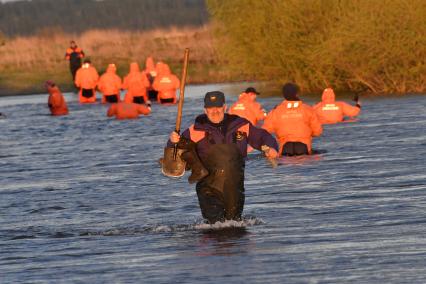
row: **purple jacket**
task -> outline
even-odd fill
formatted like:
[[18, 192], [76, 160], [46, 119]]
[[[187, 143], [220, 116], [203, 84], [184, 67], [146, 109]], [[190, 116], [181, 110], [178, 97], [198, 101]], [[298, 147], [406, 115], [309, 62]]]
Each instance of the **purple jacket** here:
[[[205, 160], [211, 146], [215, 144], [230, 144], [235, 143], [244, 158], [247, 156], [247, 145], [249, 144], [254, 148], [260, 150], [262, 145], [266, 145], [278, 151], [278, 146], [276, 140], [266, 130], [255, 127], [247, 120], [238, 116], [229, 114], [225, 114], [224, 120], [219, 124], [214, 124], [208, 120], [207, 115], [204, 114], [197, 117], [194, 124], [183, 132], [182, 136], [193, 141], [197, 144], [197, 152], [201, 160]], [[172, 143], [169, 140], [168, 145], [172, 147]]]

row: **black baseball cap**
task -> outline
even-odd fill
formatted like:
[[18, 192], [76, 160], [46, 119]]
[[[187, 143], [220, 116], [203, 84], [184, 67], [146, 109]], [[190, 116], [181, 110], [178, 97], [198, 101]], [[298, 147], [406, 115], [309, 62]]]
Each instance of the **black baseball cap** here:
[[248, 87], [245, 91], [245, 93], [254, 93], [258, 95], [260, 94], [260, 93], [256, 91], [256, 89], [252, 87]]
[[205, 94], [204, 101], [204, 106], [205, 108], [214, 107], [222, 107], [225, 103], [225, 94], [219, 91], [211, 91], [213, 92], [208, 92]]

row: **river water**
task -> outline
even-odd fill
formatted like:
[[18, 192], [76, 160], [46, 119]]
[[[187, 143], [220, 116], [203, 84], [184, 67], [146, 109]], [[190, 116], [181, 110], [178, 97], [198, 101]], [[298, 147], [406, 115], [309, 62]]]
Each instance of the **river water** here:
[[[0, 121], [0, 283], [334, 283], [426, 283], [426, 247], [426, 97], [413, 95], [393, 98], [363, 99], [362, 114], [357, 122], [325, 126], [323, 136], [315, 140], [313, 147], [321, 153], [310, 157], [281, 159], [278, 168], [272, 168], [258, 153], [251, 154], [246, 165], [246, 200], [244, 221], [207, 226], [201, 219], [194, 187], [186, 182], [186, 178], [175, 180], [162, 176], [157, 161], [161, 156], [168, 134], [174, 127], [176, 108], [154, 105], [152, 115], [131, 121], [118, 121], [106, 117], [106, 105], [78, 105], [74, 94], [66, 94], [71, 115], [63, 117], [50, 117], [46, 106], [47, 94], [29, 96], [0, 98], [0, 111], [8, 116]], [[195, 115], [201, 112], [203, 95], [206, 91], [223, 90], [227, 94], [238, 94], [246, 85], [187, 86], [182, 127], [188, 127]], [[281, 98], [259, 98], [259, 100], [269, 111]], [[307, 103], [315, 103], [310, 97]]]

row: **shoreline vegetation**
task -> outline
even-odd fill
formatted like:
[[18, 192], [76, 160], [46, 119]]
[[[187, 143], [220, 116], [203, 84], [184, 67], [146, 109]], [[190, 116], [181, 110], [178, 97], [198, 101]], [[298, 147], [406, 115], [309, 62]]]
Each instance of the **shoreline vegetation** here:
[[220, 43], [218, 50], [219, 57], [233, 69], [240, 69], [244, 76], [253, 77], [257, 80], [284, 78], [289, 81], [295, 82], [302, 87], [303, 91], [319, 91], [329, 86], [338, 91], [370, 92], [375, 95], [386, 94], [426, 93], [426, 1], [422, 0], [347, 1], [335, 0], [311, 0], [307, 6], [306, 1], [294, 0], [279, 1], [263, 0], [206, 0], [216, 40]]
[[144, 31], [96, 30], [89, 30], [79, 35], [73, 34], [68, 34], [54, 28], [46, 29], [33, 36], [20, 36], [9, 39], [4, 39], [0, 49], [0, 95], [13, 95], [45, 92], [43, 82], [49, 79], [55, 81], [63, 91], [73, 91], [72, 77], [69, 68], [69, 63], [65, 58], [65, 53], [71, 39], [75, 40], [95, 66], [100, 74], [104, 73], [109, 63], [115, 63], [117, 67], [117, 72], [122, 78], [128, 73], [130, 62], [137, 61], [142, 70], [145, 66], [145, 59], [149, 56], [153, 56], [155, 62], [162, 61], [168, 64], [174, 73], [179, 77], [181, 72], [184, 48], [190, 48], [190, 61], [187, 81], [191, 84], [223, 82], [239, 80], [238, 73], [231, 73], [223, 66], [219, 64], [216, 51], [213, 45], [213, 40], [210, 26], [201, 27], [191, 27], [159, 29]]
[[386, 6], [380, 1], [361, 1], [357, 2], [333, 0], [328, 1], [312, 0], [310, 5], [305, 5], [303, 1], [236, 0], [231, 2], [222, 0], [206, 0], [207, 8], [210, 15], [210, 22], [201, 26], [193, 25], [168, 27], [148, 30], [88, 29], [80, 33], [70, 33], [59, 27], [46, 27], [31, 35], [0, 36], [0, 96], [39, 93], [45, 93], [43, 82], [50, 79], [56, 82], [64, 92], [74, 91], [68, 61], [63, 57], [71, 39], [75, 40], [102, 75], [109, 63], [116, 63], [117, 73], [123, 78], [127, 73], [131, 62], [136, 61], [143, 70], [147, 56], [152, 56], [156, 62], [161, 61], [169, 64], [173, 73], [180, 77], [184, 50], [187, 46], [191, 50], [187, 84], [203, 84], [231, 82], [268, 82], [276, 86], [289, 81], [297, 83], [304, 93], [320, 94], [324, 88], [329, 87], [340, 93], [356, 93], [377, 95], [426, 94], [426, 20], [426, 2], [422, 0], [405, 1], [399, 0], [387, 0]]

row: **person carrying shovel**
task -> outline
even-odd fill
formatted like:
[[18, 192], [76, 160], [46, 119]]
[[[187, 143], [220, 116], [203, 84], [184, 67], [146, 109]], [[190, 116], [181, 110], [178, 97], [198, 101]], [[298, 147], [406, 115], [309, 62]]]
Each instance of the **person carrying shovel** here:
[[[255, 127], [247, 120], [236, 115], [226, 114], [225, 96], [220, 90], [205, 93], [204, 102], [204, 113], [195, 118], [195, 123], [179, 135], [180, 122], [178, 110], [177, 129], [170, 134], [162, 163], [163, 174], [174, 177], [182, 176], [185, 170], [185, 165], [193, 171], [188, 179], [190, 183], [197, 182], [196, 189], [202, 216], [211, 224], [228, 220], [241, 220], [245, 197], [244, 190], [244, 178], [245, 158], [247, 154], [247, 145], [249, 144], [256, 149], [263, 150], [267, 158], [276, 158], [278, 154], [278, 146], [275, 139], [266, 130]], [[182, 89], [179, 103], [183, 103]], [[183, 85], [185, 80], [183, 75]]]

